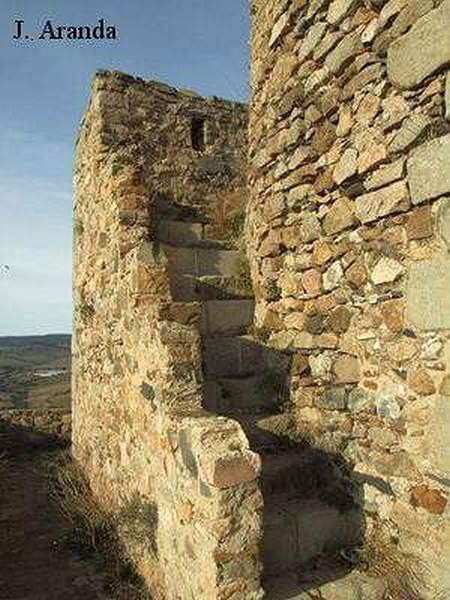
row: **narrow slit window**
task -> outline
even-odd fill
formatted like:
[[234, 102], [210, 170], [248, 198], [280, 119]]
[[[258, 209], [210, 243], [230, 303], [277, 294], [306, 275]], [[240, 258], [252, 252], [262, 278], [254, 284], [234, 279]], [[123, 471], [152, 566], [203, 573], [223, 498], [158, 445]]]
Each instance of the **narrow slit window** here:
[[206, 144], [205, 119], [201, 118], [193, 118], [191, 124], [191, 136], [192, 146], [194, 150], [200, 151], [204, 149]]

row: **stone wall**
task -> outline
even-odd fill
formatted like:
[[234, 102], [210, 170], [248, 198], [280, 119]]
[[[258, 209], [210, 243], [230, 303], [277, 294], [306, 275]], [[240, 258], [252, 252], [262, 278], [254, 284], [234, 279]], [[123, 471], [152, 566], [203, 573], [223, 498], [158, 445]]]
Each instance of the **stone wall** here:
[[71, 436], [71, 414], [69, 410], [63, 409], [1, 409], [0, 414], [0, 453], [14, 454], [20, 451], [27, 451], [35, 449], [69, 444]]
[[375, 0], [363, 3], [356, 0], [253, 0], [252, 69], [252, 100], [250, 130], [250, 202], [248, 210], [248, 248], [257, 302], [257, 324], [275, 347], [292, 350], [294, 358], [290, 406], [300, 429], [313, 436], [316, 443], [341, 453], [354, 467], [355, 476], [364, 484], [364, 509], [367, 519], [367, 535], [383, 527], [403, 551], [420, 555], [427, 563], [436, 587], [428, 592], [431, 599], [444, 587], [449, 594], [448, 559], [450, 552], [449, 508], [450, 464], [448, 441], [450, 422], [450, 75], [450, 0]]
[[118, 512], [136, 497], [155, 514], [155, 543], [129, 532], [122, 532], [124, 543], [155, 598], [203, 598], [260, 597], [257, 547], [261, 498], [255, 480], [258, 473], [258, 457], [249, 450], [248, 441], [237, 422], [205, 413], [202, 407], [202, 377], [198, 303], [174, 303], [170, 280], [172, 266], [162, 244], [158, 242], [159, 225], [163, 216], [187, 220], [201, 207], [203, 214], [226, 212], [242, 211], [246, 199], [244, 162], [246, 157], [247, 107], [213, 98], [203, 99], [193, 93], [115, 73], [101, 72], [94, 79], [91, 99], [77, 145], [74, 264], [75, 311], [73, 353], [73, 452], [88, 474], [93, 490], [105, 505]]

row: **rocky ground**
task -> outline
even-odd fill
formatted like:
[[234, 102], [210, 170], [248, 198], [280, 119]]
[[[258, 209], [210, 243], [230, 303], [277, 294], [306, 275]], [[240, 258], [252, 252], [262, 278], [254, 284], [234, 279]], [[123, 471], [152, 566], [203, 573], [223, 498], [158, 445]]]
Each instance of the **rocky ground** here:
[[135, 600], [144, 596], [133, 593], [119, 582], [94, 552], [84, 556], [77, 545], [67, 543], [73, 533], [73, 524], [64, 518], [49, 494], [48, 466], [50, 461], [54, 461], [62, 451], [44, 449], [39, 451], [26, 452], [7, 459], [0, 457], [0, 600], [97, 600]]
[[5, 483], [3, 479], [0, 520], [0, 598], [4, 600], [67, 600], [83, 598], [87, 600], [105, 599], [109, 597], [103, 592], [104, 576], [95, 572], [93, 566], [81, 559], [59, 542], [68, 528], [68, 524], [49, 501], [43, 457], [41, 453], [34, 453], [10, 460]]

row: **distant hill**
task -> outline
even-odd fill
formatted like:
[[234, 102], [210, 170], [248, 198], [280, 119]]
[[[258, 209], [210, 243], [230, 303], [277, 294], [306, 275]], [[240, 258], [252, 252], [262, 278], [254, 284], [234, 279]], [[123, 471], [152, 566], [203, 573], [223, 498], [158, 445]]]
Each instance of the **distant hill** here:
[[70, 406], [70, 352], [71, 336], [63, 334], [56, 335], [0, 337], [0, 408], [28, 408], [61, 407], [66, 408]]

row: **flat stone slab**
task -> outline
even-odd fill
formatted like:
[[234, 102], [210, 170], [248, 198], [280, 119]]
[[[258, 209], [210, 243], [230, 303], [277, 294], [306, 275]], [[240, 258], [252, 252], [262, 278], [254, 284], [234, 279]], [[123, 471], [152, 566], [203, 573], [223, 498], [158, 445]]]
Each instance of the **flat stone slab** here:
[[440, 254], [431, 259], [421, 261], [411, 264], [409, 271], [407, 290], [407, 318], [410, 323], [421, 330], [433, 330], [450, 329], [450, 256], [446, 254]]
[[287, 357], [275, 349], [264, 345], [248, 336], [203, 336], [203, 361], [206, 378], [229, 377], [239, 377], [263, 374], [270, 376], [285, 370]]
[[356, 212], [357, 218], [363, 223], [368, 223], [393, 213], [407, 210], [410, 205], [408, 190], [405, 181], [399, 181], [387, 187], [361, 195], [355, 200]]
[[198, 242], [203, 240], [203, 235], [204, 227], [203, 223], [167, 220], [161, 220], [157, 230], [159, 239], [163, 241], [178, 245], [186, 243]]
[[254, 300], [212, 300], [203, 303], [202, 328], [203, 332], [213, 335], [240, 333], [244, 329], [252, 324], [254, 312]]
[[418, 20], [414, 26], [404, 35], [393, 42], [388, 49], [387, 64], [388, 77], [393, 85], [403, 89], [413, 89], [421, 83], [428, 77], [450, 63], [450, 0], [444, 0], [441, 6], [430, 12]]
[[[300, 563], [308, 561], [325, 551], [344, 547], [356, 541], [358, 536], [358, 515], [356, 511], [342, 513], [335, 508], [316, 499], [306, 500], [296, 499], [288, 500], [285, 495], [280, 495], [280, 504], [274, 504], [266, 508], [262, 557], [268, 575], [293, 568]], [[275, 496], [272, 501], [276, 500]]]
[[446, 120], [450, 121], [450, 69], [447, 73], [446, 79], [445, 92], [445, 116]]
[[205, 406], [208, 410], [222, 414], [234, 414], [238, 413], [253, 414], [257, 414], [269, 409], [274, 409], [278, 403], [278, 399], [274, 389], [268, 386], [263, 376], [234, 377], [205, 380], [204, 387]]
[[237, 275], [239, 255], [239, 251], [227, 250], [207, 249], [197, 248], [195, 252], [196, 254], [196, 260], [197, 276], [201, 277], [202, 276], [217, 275], [225, 277]]
[[412, 203], [416, 204], [437, 198], [442, 195], [450, 193], [450, 134], [436, 139], [423, 145], [416, 150], [407, 161], [407, 165], [408, 177]]
[[232, 250], [223, 250], [210, 248], [175, 246], [164, 244], [160, 244], [168, 259], [173, 273], [179, 274], [192, 275], [198, 277], [215, 275], [226, 277], [237, 275], [238, 268], [239, 252]]

